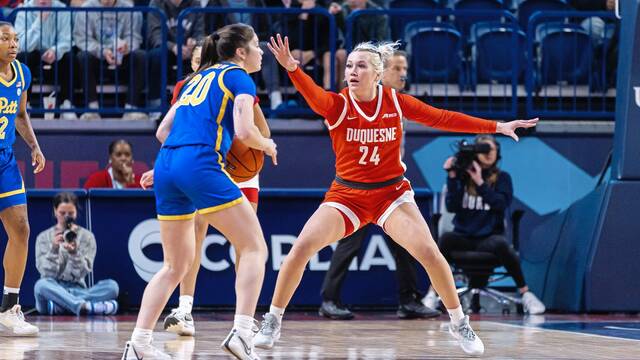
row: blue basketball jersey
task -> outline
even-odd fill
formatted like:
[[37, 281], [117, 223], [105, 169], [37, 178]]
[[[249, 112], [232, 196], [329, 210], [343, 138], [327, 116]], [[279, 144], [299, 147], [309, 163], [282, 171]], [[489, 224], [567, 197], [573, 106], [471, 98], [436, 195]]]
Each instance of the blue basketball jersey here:
[[30, 84], [31, 80], [31, 74], [27, 66], [16, 60], [10, 64], [14, 77], [9, 81], [0, 78], [0, 149], [11, 148], [15, 140], [15, 123], [16, 115], [19, 109], [22, 93], [26, 91]]
[[173, 125], [163, 147], [178, 147], [188, 145], [205, 145], [212, 146], [218, 155], [217, 161], [221, 167], [234, 137], [233, 104], [235, 97], [241, 94], [247, 94], [253, 98], [256, 93], [255, 83], [242, 67], [226, 62], [217, 64], [203, 71], [195, 76], [184, 86], [179, 97]]

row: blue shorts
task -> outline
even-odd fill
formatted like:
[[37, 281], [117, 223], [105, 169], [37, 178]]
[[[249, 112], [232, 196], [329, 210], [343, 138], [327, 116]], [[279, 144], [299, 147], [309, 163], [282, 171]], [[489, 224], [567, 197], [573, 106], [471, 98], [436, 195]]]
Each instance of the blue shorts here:
[[156, 199], [156, 211], [160, 220], [181, 220], [193, 218], [197, 209], [200, 214], [205, 214], [225, 209], [241, 202], [243, 197], [239, 188], [219, 164], [219, 156], [211, 146], [201, 145], [192, 145], [172, 148], [161, 148], [154, 167], [154, 188]]
[[20, 173], [12, 148], [2, 148], [0, 151], [0, 211], [13, 206], [25, 204], [27, 203], [23, 179]]

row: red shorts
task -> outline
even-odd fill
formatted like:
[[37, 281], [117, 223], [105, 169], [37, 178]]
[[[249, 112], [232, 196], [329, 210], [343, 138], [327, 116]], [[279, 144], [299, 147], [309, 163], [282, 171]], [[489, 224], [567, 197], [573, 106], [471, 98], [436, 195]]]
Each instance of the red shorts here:
[[253, 203], [258, 204], [259, 195], [259, 189], [255, 188], [240, 188], [241, 192], [246, 196], [249, 201], [249, 202]]
[[415, 203], [414, 197], [414, 193], [408, 180], [405, 180], [385, 187], [372, 190], [360, 190], [341, 185], [334, 181], [329, 189], [321, 206], [329, 206], [338, 209], [341, 213], [345, 221], [345, 236], [349, 235], [364, 226], [370, 223], [375, 223], [384, 228], [384, 224], [392, 212], [400, 205], [404, 203]]

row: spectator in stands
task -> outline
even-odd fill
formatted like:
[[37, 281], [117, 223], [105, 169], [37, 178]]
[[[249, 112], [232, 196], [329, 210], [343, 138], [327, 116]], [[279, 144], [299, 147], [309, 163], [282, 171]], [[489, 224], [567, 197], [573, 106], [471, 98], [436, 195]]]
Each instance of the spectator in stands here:
[[[594, 57], [596, 61], [605, 63], [606, 79], [605, 87], [614, 87], [615, 85], [617, 70], [618, 50], [620, 26], [619, 22], [613, 22], [614, 26], [611, 32], [607, 32], [607, 23], [612, 21], [601, 17], [589, 17], [581, 21], [581, 26], [588, 32], [591, 37], [596, 53]], [[571, 0], [570, 3], [576, 10], [585, 11], [609, 11], [613, 12], [615, 9], [615, 0]], [[602, 45], [607, 44], [606, 48]]]
[[[226, 25], [239, 22], [252, 25], [259, 39], [263, 39], [259, 44], [261, 49], [264, 53], [268, 53], [267, 40], [274, 32], [280, 16], [271, 14], [230, 13], [226, 14], [215, 14], [207, 16], [207, 32], [209, 33]], [[280, 88], [280, 70], [278, 65], [272, 56], [263, 56], [261, 72], [259, 72], [269, 95], [270, 108], [275, 110], [282, 102], [282, 94]], [[264, 0], [209, 0], [207, 6], [212, 7], [256, 8], [264, 8], [266, 5]], [[291, 0], [277, 0], [278, 6], [282, 6], [289, 7]]]
[[94, 173], [90, 175], [84, 185], [84, 189], [99, 188], [110, 188], [114, 189], [137, 188], [141, 188], [138, 175], [134, 174], [133, 167], [134, 162], [132, 152], [132, 145], [126, 140], [120, 139], [112, 142], [109, 146], [109, 164], [107, 168]]
[[38, 234], [36, 242], [36, 266], [42, 277], [35, 283], [34, 292], [36, 303], [36, 307], [39, 313], [52, 315], [70, 313], [78, 315], [108, 315], [115, 314], [118, 309], [117, 297], [119, 291], [118, 284], [112, 279], [102, 280], [89, 288], [84, 279], [93, 269], [94, 260], [96, 255], [96, 241], [93, 233], [86, 229], [76, 224], [77, 212], [77, 197], [71, 193], [59, 193], [54, 197], [53, 204], [54, 215], [57, 221], [56, 225]]
[[[74, 32], [74, 43], [80, 50], [77, 56], [77, 63], [79, 67], [81, 86], [85, 91], [84, 106], [93, 109], [98, 109], [97, 80], [104, 82], [104, 75], [109, 70], [117, 70], [118, 80], [118, 86], [127, 86], [128, 93], [125, 108], [132, 109], [145, 106], [143, 97], [145, 60], [145, 52], [140, 49], [142, 38], [141, 32], [142, 18], [141, 13], [125, 12], [78, 12], [75, 17]], [[81, 7], [88, 7], [111, 8], [116, 7], [125, 8], [134, 6], [130, 0], [87, 0]], [[128, 120], [142, 120], [149, 119], [147, 115], [141, 112], [132, 111], [125, 113], [124, 118]], [[80, 119], [91, 120], [100, 119], [100, 114], [95, 111], [83, 113]], [[100, 71], [102, 65], [104, 70]]]
[[[355, 44], [368, 41], [381, 41], [389, 39], [390, 36], [388, 26], [387, 17], [383, 15], [362, 15], [357, 18], [353, 24], [351, 44]], [[354, 11], [366, 9], [383, 9], [371, 0], [347, 0], [341, 5], [336, 2], [332, 2], [329, 6], [328, 11], [335, 16], [337, 26], [341, 33], [342, 47], [346, 46], [345, 42], [347, 33], [346, 24], [346, 18]], [[336, 53], [336, 72], [338, 87], [341, 88], [345, 86], [344, 82], [344, 72], [346, 61], [346, 53], [345, 49], [338, 49]], [[322, 61], [326, 69], [329, 66], [330, 56], [325, 56]], [[327, 87], [329, 80], [325, 75], [325, 81], [324, 86]]]
[[[368, 41], [381, 41], [388, 40], [390, 36], [389, 31], [387, 17], [384, 15], [362, 15], [355, 20], [352, 31], [352, 44], [356, 44]], [[346, 18], [352, 13], [358, 10], [369, 9], [383, 9], [372, 0], [347, 0], [341, 5], [334, 3], [330, 4], [329, 12], [336, 15], [336, 21], [338, 27], [342, 32], [345, 37], [347, 33], [346, 24]]]
[[[48, 81], [55, 82], [60, 85], [56, 98], [61, 109], [72, 109], [73, 90], [70, 84], [70, 59], [72, 55], [71, 48], [72, 47], [70, 12], [21, 11], [16, 15], [15, 28], [19, 38], [19, 46], [20, 52], [18, 59], [27, 65], [35, 76], [39, 76], [41, 68], [48, 71], [44, 74]], [[48, 7], [63, 8], [65, 4], [57, 0], [29, 0], [24, 3], [24, 7]], [[72, 112], [64, 112], [60, 116], [65, 119], [77, 119], [76, 114]], [[31, 91], [36, 86], [31, 86], [28, 90], [28, 95], [31, 100]], [[45, 83], [45, 79], [40, 79], [41, 83]], [[55, 79], [57, 71], [57, 80]]]
[[0, 0], [0, 7], [2, 11], [1, 15], [2, 15], [3, 18], [7, 18], [12, 11], [17, 7], [23, 3], [23, 0]]
[[[151, 0], [148, 6], [157, 8], [166, 15], [168, 28], [166, 45], [168, 50], [167, 64], [168, 68], [168, 83], [172, 83], [182, 78], [189, 71], [192, 52], [198, 40], [204, 37], [204, 20], [201, 13], [191, 13], [179, 25], [177, 19], [180, 12], [191, 7], [201, 7], [200, 0]], [[149, 52], [150, 63], [149, 90], [150, 106], [160, 106], [162, 97], [166, 96], [166, 90], [161, 88], [159, 75], [162, 70], [161, 67], [160, 54], [162, 42], [162, 25], [159, 18], [150, 13], [147, 19], [147, 32]], [[182, 74], [177, 75], [174, 67], [177, 63], [177, 56], [179, 50], [182, 57]], [[177, 44], [177, 32], [178, 26], [183, 26], [183, 44]]]
[[[445, 202], [447, 211], [455, 214], [453, 220], [454, 230], [440, 235], [439, 246], [443, 255], [450, 261], [452, 251], [480, 251], [493, 253], [500, 261], [515, 281], [521, 295], [525, 312], [532, 314], [544, 314], [545, 306], [529, 289], [525, 281], [518, 255], [505, 236], [505, 212], [513, 200], [513, 189], [510, 175], [498, 167], [500, 157], [500, 145], [492, 135], [477, 135], [476, 143], [488, 144], [491, 152], [478, 155], [467, 170], [460, 172], [454, 165], [457, 158], [451, 157], [444, 162], [444, 168], [448, 175]], [[437, 297], [432, 287], [424, 300], [426, 306], [437, 306]]]
[[[288, 35], [293, 56], [300, 61], [303, 67], [311, 61], [316, 59], [316, 54], [322, 54], [323, 78], [323, 85], [326, 90], [331, 88], [330, 64], [329, 39], [327, 36], [329, 33], [329, 20], [324, 16], [303, 13], [295, 17], [288, 17], [286, 33]], [[339, 64], [344, 64], [346, 59], [346, 52], [342, 49], [336, 48], [336, 73], [341, 71]], [[300, 4], [302, 9], [323, 8], [314, 0], [297, 0]]]

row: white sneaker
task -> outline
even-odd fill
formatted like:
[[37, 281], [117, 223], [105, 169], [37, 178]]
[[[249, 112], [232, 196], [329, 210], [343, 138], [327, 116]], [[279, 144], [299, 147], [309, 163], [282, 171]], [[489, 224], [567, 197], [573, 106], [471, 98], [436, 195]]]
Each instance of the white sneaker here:
[[459, 344], [465, 353], [469, 355], [482, 355], [484, 352], [484, 345], [480, 338], [474, 332], [469, 323], [469, 317], [465, 316], [458, 324], [454, 324], [452, 321], [449, 325], [449, 332], [452, 336], [458, 340]]
[[237, 359], [244, 360], [261, 360], [258, 356], [255, 351], [254, 345], [253, 338], [246, 338], [241, 336], [236, 329], [232, 329], [228, 336], [226, 338], [221, 345], [222, 350], [223, 350], [232, 356]]
[[269, 349], [273, 348], [274, 344], [280, 339], [281, 333], [281, 324], [275, 315], [270, 313], [266, 313], [263, 317], [260, 329], [254, 339], [254, 343], [256, 347], [264, 349]]
[[37, 336], [39, 331], [37, 327], [26, 322], [22, 313], [20, 305], [14, 305], [12, 308], [0, 314], [0, 335], [11, 336]]
[[[133, 111], [135, 112], [125, 112], [123, 116], [123, 120], [149, 120], [149, 116], [145, 113], [137, 111]], [[125, 104], [125, 109], [137, 109], [137, 107], [129, 104]]]
[[125, 346], [124, 352], [120, 360], [140, 360], [145, 359], [172, 360], [171, 356], [158, 349], [154, 347], [150, 344], [145, 346], [134, 345], [132, 341], [128, 341]]
[[181, 336], [194, 336], [195, 332], [195, 328], [193, 319], [191, 314], [183, 311], [179, 308], [174, 308], [171, 312], [164, 320], [164, 328], [166, 331], [175, 333]]
[[523, 307], [525, 312], [532, 315], [536, 315], [543, 314], [546, 310], [545, 306], [531, 291], [527, 291], [522, 295], [522, 299]]
[[[64, 120], [77, 120], [78, 118], [75, 112], [69, 111], [71, 112], [63, 112], [60, 114], [60, 118]], [[73, 106], [69, 100], [64, 100], [60, 106], [60, 109], [73, 109]]]
[[430, 287], [428, 292], [423, 298], [421, 301], [423, 305], [431, 309], [437, 309], [440, 301], [435, 291], [432, 287]]
[[[81, 115], [80, 119], [83, 120], [100, 120], [101, 118], [100, 114], [97, 112], [86, 112]], [[99, 109], [99, 104], [97, 101], [93, 101], [88, 104], [90, 109]]]

